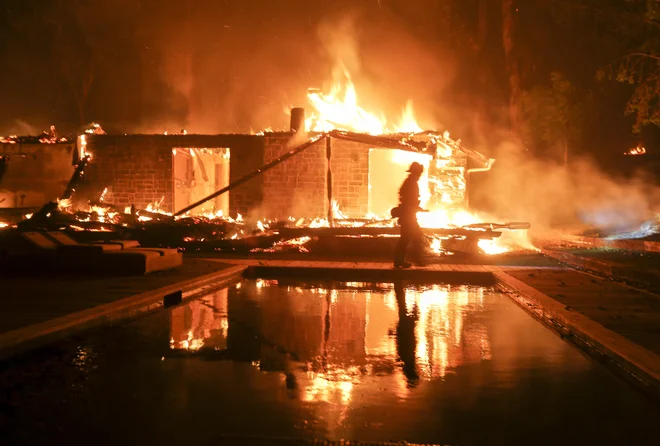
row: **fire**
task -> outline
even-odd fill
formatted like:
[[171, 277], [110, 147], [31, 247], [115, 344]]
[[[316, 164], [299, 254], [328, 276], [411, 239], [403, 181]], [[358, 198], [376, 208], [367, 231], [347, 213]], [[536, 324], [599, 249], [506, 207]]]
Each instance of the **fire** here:
[[309, 101], [315, 110], [306, 122], [306, 126], [309, 131], [323, 132], [338, 129], [361, 132], [376, 135], [388, 133], [407, 133], [422, 132], [421, 128], [416, 122], [413, 111], [412, 102], [408, 101], [403, 111], [398, 124], [394, 125], [389, 124], [383, 115], [377, 115], [369, 112], [359, 105], [356, 89], [350, 74], [344, 65], [340, 65], [335, 71], [335, 81], [327, 94], [318, 89], [309, 89], [307, 95]]
[[[333, 72], [334, 81], [327, 93], [315, 88], [308, 90], [307, 97], [314, 109], [306, 122], [306, 126], [309, 131], [324, 132], [336, 129], [360, 132], [374, 135], [400, 133], [419, 133], [423, 131], [415, 119], [412, 101], [407, 102], [399, 119], [393, 123], [382, 114], [370, 112], [361, 106], [351, 74], [341, 62]], [[451, 184], [442, 184], [435, 178], [428, 177], [431, 168], [444, 168], [455, 153], [458, 143], [451, 139], [448, 132], [429, 135], [438, 146], [437, 156], [434, 160], [428, 155], [400, 150], [390, 150], [388, 155], [393, 166], [397, 168], [405, 169], [413, 162], [418, 162], [424, 166], [424, 172], [419, 181], [420, 191], [420, 204], [422, 208], [431, 207], [430, 212], [422, 212], [417, 215], [422, 228], [459, 228], [466, 225], [484, 222], [479, 216], [461, 209], [462, 203], [455, 203], [451, 195], [451, 189], [464, 194], [465, 182], [458, 180]], [[479, 241], [479, 249], [488, 254], [499, 254], [510, 250], [499, 239]], [[311, 222], [310, 227], [328, 226], [328, 222], [322, 218]], [[341, 218], [342, 214], [337, 204], [332, 202], [332, 209], [336, 219]], [[432, 250], [439, 252], [441, 245], [440, 240], [432, 240]], [[380, 219], [390, 219], [390, 215], [380, 215]], [[432, 194], [431, 182], [435, 186]], [[434, 192], [437, 199], [432, 202]], [[302, 220], [298, 220], [297, 226], [302, 224]]]
[[646, 150], [644, 146], [639, 145], [636, 147], [631, 149], [626, 152], [624, 152], [624, 155], [628, 155], [633, 156], [642, 155], [646, 154]]

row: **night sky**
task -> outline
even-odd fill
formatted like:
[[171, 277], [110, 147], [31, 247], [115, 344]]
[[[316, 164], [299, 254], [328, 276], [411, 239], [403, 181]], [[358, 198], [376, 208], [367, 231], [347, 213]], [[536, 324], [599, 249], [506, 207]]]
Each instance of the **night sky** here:
[[[344, 62], [353, 76], [361, 103], [369, 110], [378, 110], [395, 117], [409, 98], [413, 100], [417, 118], [424, 128], [449, 129], [453, 135], [473, 144], [496, 143], [502, 132], [509, 89], [503, 59], [499, 2], [494, 2], [487, 20], [484, 49], [477, 54], [474, 49], [479, 21], [475, 0], [373, 0], [357, 1], [329, 0], [249, 0], [233, 1], [115, 0], [111, 1], [51, 0], [40, 2], [4, 0], [0, 12], [0, 56], [4, 62], [0, 75], [0, 134], [39, 132], [52, 123], [65, 133], [77, 131], [81, 123], [100, 122], [107, 131], [120, 133], [178, 131], [213, 133], [245, 133], [269, 128], [285, 129], [289, 123], [285, 108], [307, 105], [305, 94], [308, 87], [326, 87], [339, 58]], [[637, 142], [631, 131], [634, 120], [623, 112], [632, 87], [610, 81], [596, 81], [596, 70], [611, 58], [593, 29], [549, 19], [545, 0], [518, 7], [517, 57], [525, 72], [525, 88], [548, 82], [550, 71], [560, 71], [579, 87], [592, 92], [597, 99], [583, 132], [585, 136], [575, 151], [605, 158], [617, 156]], [[653, 146], [655, 130], [641, 136]]]

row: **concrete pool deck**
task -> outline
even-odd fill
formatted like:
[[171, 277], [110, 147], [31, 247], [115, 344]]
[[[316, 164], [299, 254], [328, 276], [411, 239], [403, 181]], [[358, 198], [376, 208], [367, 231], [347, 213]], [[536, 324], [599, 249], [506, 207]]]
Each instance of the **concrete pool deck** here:
[[2, 277], [0, 305], [0, 359], [54, 341], [85, 329], [126, 319], [147, 311], [151, 311], [168, 304], [199, 295], [207, 290], [240, 278], [246, 267], [220, 262], [210, 262], [198, 259], [190, 259], [177, 269], [159, 272], [144, 276], [111, 277], [75, 276]]
[[162, 307], [169, 295], [175, 304], [182, 299], [198, 296], [207, 290], [246, 276], [257, 277], [284, 276], [310, 280], [370, 281], [415, 280], [460, 283], [488, 286], [498, 285], [507, 290], [512, 298], [534, 316], [597, 359], [610, 366], [623, 377], [660, 401], [660, 328], [660, 296], [583, 272], [560, 266], [535, 266], [532, 261], [528, 266], [463, 264], [437, 264], [405, 270], [394, 270], [388, 262], [363, 262], [209, 258], [188, 258], [181, 269], [147, 276], [116, 278], [52, 278], [31, 281], [25, 278], [7, 278], [3, 280], [3, 297], [0, 302], [0, 359], [92, 327], [120, 321]]

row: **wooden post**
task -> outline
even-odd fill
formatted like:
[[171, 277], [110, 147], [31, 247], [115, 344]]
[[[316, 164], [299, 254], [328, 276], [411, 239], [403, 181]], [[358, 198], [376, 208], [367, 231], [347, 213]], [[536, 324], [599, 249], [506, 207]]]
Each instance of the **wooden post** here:
[[326, 139], [326, 149], [327, 171], [327, 188], [328, 208], [327, 219], [330, 227], [333, 227], [333, 215], [332, 202], [333, 198], [332, 187], [332, 173], [331, 164], [332, 142], [332, 138], [328, 136]]

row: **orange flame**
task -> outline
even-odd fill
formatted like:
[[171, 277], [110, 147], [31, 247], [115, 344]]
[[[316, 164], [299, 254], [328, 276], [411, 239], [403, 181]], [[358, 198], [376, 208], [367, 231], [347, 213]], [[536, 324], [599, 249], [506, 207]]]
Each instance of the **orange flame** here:
[[644, 146], [639, 145], [636, 147], [631, 149], [626, 152], [624, 152], [624, 155], [632, 155], [630, 156], [642, 155], [646, 154], [646, 150]]
[[342, 63], [336, 72], [341, 74], [337, 76], [329, 92], [325, 93], [318, 89], [309, 89], [307, 95], [309, 101], [315, 110], [307, 120], [306, 125], [308, 131], [324, 132], [337, 129], [361, 132], [376, 135], [387, 133], [405, 133], [422, 132], [421, 128], [416, 122], [413, 111], [412, 102], [408, 101], [403, 111], [398, 124], [394, 125], [389, 124], [386, 118], [367, 111], [359, 105], [356, 89], [350, 74]]
[[[325, 132], [335, 129], [354, 131], [376, 135], [398, 133], [417, 133], [423, 131], [415, 119], [412, 101], [407, 102], [398, 121], [394, 125], [382, 114], [370, 112], [361, 106], [356, 89], [351, 76], [344, 64], [339, 64], [333, 73], [334, 81], [329, 91], [325, 92], [318, 89], [309, 89], [307, 95], [309, 101], [314, 109], [305, 124], [308, 131]], [[418, 153], [395, 150], [388, 151], [391, 163], [403, 169], [407, 168], [412, 162], [418, 162], [426, 168], [419, 182], [421, 207], [430, 203], [431, 195], [429, 184], [429, 168], [433, 162], [439, 167], [454, 155], [454, 151], [458, 144], [450, 138], [448, 132], [434, 136], [438, 143], [438, 159], [432, 160], [430, 156]], [[417, 214], [421, 226], [427, 228], [448, 228], [483, 222], [477, 215], [461, 210], [448, 209], [452, 202], [448, 193], [441, 193], [440, 200], [446, 207]], [[499, 254], [510, 250], [498, 240], [480, 240], [479, 247], [486, 254]], [[328, 226], [326, 219], [317, 219], [309, 226], [313, 227]], [[341, 213], [337, 204], [333, 202], [333, 212], [336, 218], [341, 218]], [[435, 240], [432, 247], [439, 252], [441, 244], [439, 240]], [[465, 190], [465, 183], [453, 185], [460, 190]], [[380, 218], [389, 219], [387, 214]]]

